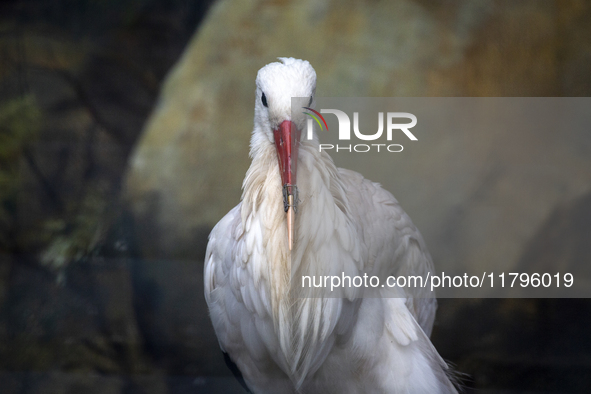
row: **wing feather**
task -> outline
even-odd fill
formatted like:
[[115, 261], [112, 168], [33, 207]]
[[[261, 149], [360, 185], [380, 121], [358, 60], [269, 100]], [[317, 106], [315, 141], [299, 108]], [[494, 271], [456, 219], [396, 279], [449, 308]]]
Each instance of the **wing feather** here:
[[[392, 194], [385, 190], [377, 183], [371, 182], [358, 173], [350, 170], [339, 168], [338, 170], [349, 199], [349, 209], [360, 229], [360, 234], [368, 250], [369, 259], [365, 263], [364, 270], [384, 278], [390, 275], [399, 276], [418, 275], [425, 278], [429, 272], [434, 274], [434, 268], [431, 257], [422, 236]], [[404, 290], [406, 294], [408, 308], [425, 333], [429, 336], [431, 332], [437, 306], [436, 298], [429, 288], [406, 287]]]

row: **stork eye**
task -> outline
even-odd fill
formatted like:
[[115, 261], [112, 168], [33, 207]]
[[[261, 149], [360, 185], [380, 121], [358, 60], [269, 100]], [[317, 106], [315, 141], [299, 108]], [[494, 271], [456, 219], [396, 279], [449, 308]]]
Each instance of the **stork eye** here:
[[268, 105], [266, 97], [264, 93], [263, 93], [261, 98], [262, 104], [266, 107], [268, 107]]
[[313, 99], [312, 95], [310, 98], [310, 100], [308, 106], [310, 107], [312, 103]]

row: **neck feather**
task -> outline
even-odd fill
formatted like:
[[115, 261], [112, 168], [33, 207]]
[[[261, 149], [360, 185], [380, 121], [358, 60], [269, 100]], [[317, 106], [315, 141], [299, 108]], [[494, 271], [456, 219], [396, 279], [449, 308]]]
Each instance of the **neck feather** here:
[[348, 231], [347, 238], [354, 239], [354, 227], [351, 223], [346, 193], [340, 174], [331, 158], [325, 153], [318, 152], [318, 140], [301, 141], [298, 160], [298, 188], [300, 201], [295, 224], [295, 248], [291, 253], [288, 248], [286, 216], [283, 207], [282, 187], [277, 156], [274, 145], [264, 138], [253, 136], [251, 147], [252, 162], [244, 180], [241, 212], [242, 220], [247, 237], [260, 237], [254, 242], [261, 245], [261, 261], [251, 261], [251, 264], [261, 264], [255, 269], [260, 270], [267, 288], [260, 291], [266, 291], [271, 301], [271, 314], [278, 340], [284, 355], [289, 374], [296, 384], [301, 384], [307, 375], [315, 370], [331, 345], [326, 342], [336, 323], [336, 311], [341, 302], [338, 298], [322, 299], [322, 289], [304, 289], [300, 284], [290, 280], [304, 275], [323, 275], [329, 272], [340, 272], [339, 264], [347, 264], [339, 255], [331, 256], [329, 245], [334, 245], [338, 237]]

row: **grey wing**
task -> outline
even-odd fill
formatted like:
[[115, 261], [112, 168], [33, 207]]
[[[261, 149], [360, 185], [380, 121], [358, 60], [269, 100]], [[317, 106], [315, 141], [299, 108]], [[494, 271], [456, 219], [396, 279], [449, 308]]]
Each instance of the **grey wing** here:
[[255, 268], [260, 257], [255, 247], [247, 242], [240, 213], [240, 204], [226, 215], [214, 228], [211, 233], [206, 253], [204, 272], [204, 291], [212, 323], [222, 350], [228, 354], [241, 371], [247, 384], [254, 390], [262, 381], [286, 393], [286, 380], [278, 365], [284, 365], [284, 359], [279, 358], [279, 345], [273, 332], [273, 325], [270, 316], [270, 299]]
[[228, 314], [228, 310], [235, 302], [227, 292], [231, 292], [230, 274], [233, 266], [232, 256], [228, 251], [232, 249], [232, 245], [235, 241], [235, 234], [237, 229], [239, 217], [239, 206], [237, 206], [226, 215], [214, 228], [210, 234], [205, 258], [204, 275], [204, 293], [212, 321], [221, 349], [226, 352], [225, 345], [230, 339], [229, 337], [234, 325]]
[[256, 263], [257, 258], [246, 240], [243, 225], [240, 214], [240, 203], [226, 215], [214, 228], [211, 233], [206, 253], [204, 272], [204, 284], [205, 296], [209, 309], [212, 322], [222, 350], [229, 353], [238, 364], [236, 358], [242, 355], [247, 356], [252, 359], [265, 358], [266, 348], [260, 330], [264, 331], [269, 320], [269, 304], [265, 291], [265, 287], [254, 279], [252, 270]]
[[[369, 255], [366, 271], [370, 271], [384, 278], [389, 275], [400, 276], [420, 276], [425, 279], [434, 273], [434, 268], [432, 260], [422, 236], [409, 217], [400, 206], [394, 196], [379, 185], [366, 179], [361, 175], [353, 171], [339, 168], [340, 175], [344, 181], [351, 213], [359, 224], [359, 230], [368, 249]], [[415, 286], [417, 287], [405, 287], [407, 298], [406, 302], [407, 306], [425, 333], [430, 336], [437, 307], [437, 302], [434, 294], [429, 287]]]

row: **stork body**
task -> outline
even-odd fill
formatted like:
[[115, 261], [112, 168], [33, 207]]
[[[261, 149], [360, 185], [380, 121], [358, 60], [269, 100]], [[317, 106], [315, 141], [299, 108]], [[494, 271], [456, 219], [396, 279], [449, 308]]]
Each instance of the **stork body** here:
[[[247, 385], [255, 393], [456, 393], [447, 375], [447, 366], [432, 345], [429, 338], [436, 311], [436, 301], [426, 289], [379, 288], [370, 298], [358, 288], [343, 288], [338, 297], [329, 297], [326, 288], [304, 287], [298, 282], [302, 275], [376, 275], [384, 278], [388, 275], [425, 275], [434, 268], [421, 235], [391, 194], [353, 171], [337, 168], [326, 152], [319, 152], [317, 139], [300, 138], [304, 122], [291, 114], [291, 97], [314, 97], [316, 75], [308, 62], [284, 57], [281, 63], [273, 63], [260, 70], [257, 79], [257, 102], [255, 106], [255, 125], [251, 141], [252, 163], [244, 180], [242, 201], [217, 224], [211, 233], [205, 260], [205, 294], [214, 328], [221, 347], [239, 368]], [[285, 141], [285, 127], [295, 134], [296, 154], [287, 158], [297, 160], [288, 171], [282, 164], [281, 146]], [[286, 184], [295, 186], [295, 167], [299, 202], [297, 210], [288, 203], [283, 192]]]

